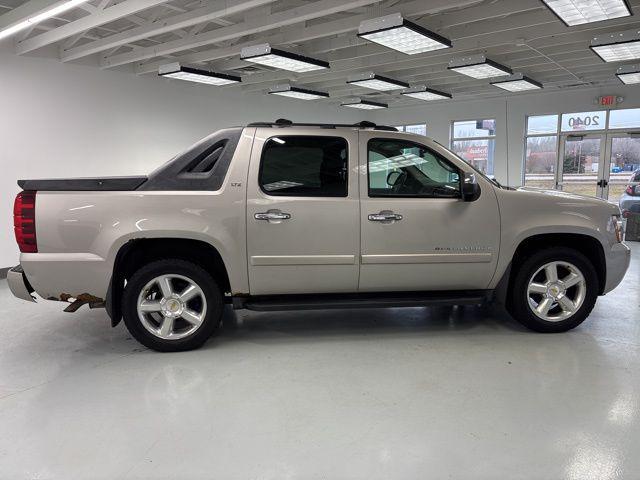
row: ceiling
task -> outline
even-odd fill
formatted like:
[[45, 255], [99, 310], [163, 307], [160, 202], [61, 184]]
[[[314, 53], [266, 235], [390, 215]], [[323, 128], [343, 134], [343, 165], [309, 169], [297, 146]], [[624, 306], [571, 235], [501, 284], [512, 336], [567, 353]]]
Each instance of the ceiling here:
[[[452, 58], [480, 53], [544, 84], [546, 90], [621, 84], [613, 74], [620, 64], [604, 62], [587, 47], [595, 35], [640, 28], [640, 0], [628, 0], [634, 16], [567, 28], [540, 0], [208, 0], [119, 0], [92, 0], [11, 37], [17, 55], [53, 55], [62, 62], [95, 62], [102, 69], [130, 69], [139, 75], [156, 74], [160, 65], [178, 61], [184, 65], [243, 76], [243, 84], [212, 88], [239, 89], [250, 92], [265, 92], [275, 84], [289, 82], [294, 85], [330, 92], [330, 99], [320, 101], [337, 102], [356, 97], [385, 102], [391, 107], [414, 104], [421, 101], [402, 97], [398, 93], [377, 92], [345, 83], [349, 75], [370, 71], [410, 83], [452, 93], [455, 100], [510, 95], [490, 85], [488, 80], [475, 80], [445, 69]], [[408, 19], [451, 40], [454, 48], [407, 56], [356, 36], [360, 21], [399, 12]], [[268, 42], [273, 46], [330, 62], [331, 69], [298, 74], [257, 65], [240, 60], [241, 48]], [[36, 1], [0, 0], [0, 28], [2, 24], [2, 14]]]

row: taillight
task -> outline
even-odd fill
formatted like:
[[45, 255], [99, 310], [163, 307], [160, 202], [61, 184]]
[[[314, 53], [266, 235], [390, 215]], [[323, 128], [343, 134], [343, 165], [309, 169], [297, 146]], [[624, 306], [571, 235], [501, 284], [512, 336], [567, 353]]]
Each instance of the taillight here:
[[26, 253], [37, 253], [37, 245], [35, 221], [35, 211], [36, 191], [23, 191], [16, 196], [14, 204], [14, 230], [17, 243], [21, 252]]
[[634, 195], [634, 187], [631, 185], [630, 185], [626, 188], [625, 192], [629, 195]]

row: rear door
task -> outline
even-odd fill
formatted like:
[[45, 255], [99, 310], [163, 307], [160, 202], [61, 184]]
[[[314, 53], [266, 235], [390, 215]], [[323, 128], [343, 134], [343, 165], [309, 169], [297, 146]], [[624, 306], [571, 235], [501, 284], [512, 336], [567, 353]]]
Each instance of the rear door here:
[[250, 291], [251, 295], [312, 293], [356, 292], [358, 284], [360, 238], [359, 225], [358, 156], [358, 133], [354, 130], [295, 129], [295, 134], [286, 128], [257, 128], [252, 150], [247, 189], [247, 242]]
[[361, 131], [361, 140], [361, 241], [362, 261], [359, 285], [360, 291], [409, 291], [486, 289], [495, 270], [498, 257], [500, 230], [499, 211], [495, 194], [488, 182], [482, 181], [482, 193], [476, 201], [464, 202], [461, 197], [462, 162], [455, 162], [443, 148], [414, 136], [375, 131]]

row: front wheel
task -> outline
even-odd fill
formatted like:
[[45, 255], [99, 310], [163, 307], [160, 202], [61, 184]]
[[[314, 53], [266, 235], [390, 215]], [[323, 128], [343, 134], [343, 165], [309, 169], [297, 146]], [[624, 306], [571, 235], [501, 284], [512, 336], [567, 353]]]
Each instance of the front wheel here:
[[128, 281], [123, 294], [122, 305], [124, 321], [130, 333], [142, 344], [157, 351], [179, 351], [190, 350], [200, 347], [213, 333], [220, 323], [223, 310], [223, 297], [215, 281], [204, 269], [190, 262], [177, 259], [166, 259], [153, 262], [135, 272]]
[[520, 323], [533, 330], [545, 333], [563, 332], [576, 327], [587, 318], [594, 306], [598, 295], [598, 278], [595, 269], [590, 261], [578, 251], [564, 247], [551, 247], [532, 254], [519, 266], [514, 278], [509, 305], [509, 311]]

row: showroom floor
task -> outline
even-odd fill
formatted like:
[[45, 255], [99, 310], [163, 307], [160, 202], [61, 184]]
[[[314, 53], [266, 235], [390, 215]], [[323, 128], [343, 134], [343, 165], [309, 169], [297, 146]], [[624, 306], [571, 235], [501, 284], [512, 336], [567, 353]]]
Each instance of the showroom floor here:
[[140, 348], [121, 325], [111, 330], [102, 310], [65, 314], [58, 303], [28, 304], [11, 297], [4, 281], [1, 286], [3, 347], [0, 352], [0, 478], [65, 479], [107, 478], [334, 479], [498, 478], [552, 478], [587, 479], [639, 478], [640, 464], [640, 244], [633, 244], [632, 268], [619, 288], [599, 301], [589, 321], [568, 334], [544, 335], [527, 332], [502, 314], [479, 308], [390, 309], [382, 310], [268, 313], [228, 312], [222, 333], [197, 352], [160, 354]]

